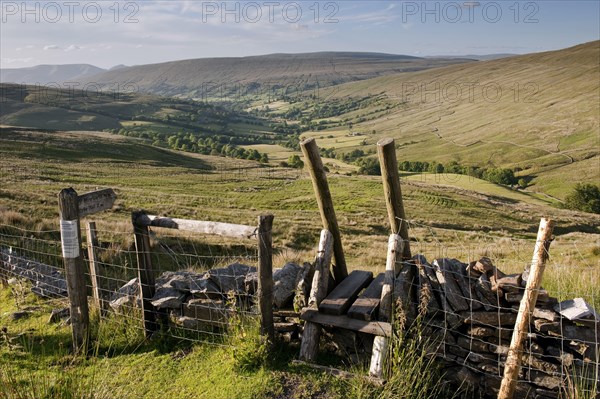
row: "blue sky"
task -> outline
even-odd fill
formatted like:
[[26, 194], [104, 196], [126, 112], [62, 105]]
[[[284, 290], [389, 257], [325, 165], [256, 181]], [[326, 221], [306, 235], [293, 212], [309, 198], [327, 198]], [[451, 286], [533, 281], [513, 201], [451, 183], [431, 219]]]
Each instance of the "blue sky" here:
[[366, 51], [423, 56], [504, 53], [526, 53], [557, 49], [600, 39], [600, 1], [344, 1], [176, 1], [45, 1], [29, 2], [1, 0], [0, 51], [0, 66], [5, 69], [44, 64], [87, 63], [106, 68], [119, 64], [133, 65], [191, 58], [254, 55], [281, 52], [292, 53], [318, 51]]

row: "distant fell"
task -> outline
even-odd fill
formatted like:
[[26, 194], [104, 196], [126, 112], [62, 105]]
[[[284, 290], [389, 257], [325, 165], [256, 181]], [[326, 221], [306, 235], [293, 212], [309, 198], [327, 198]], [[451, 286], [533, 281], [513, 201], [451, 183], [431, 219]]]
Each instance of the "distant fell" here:
[[377, 53], [353, 52], [318, 52], [297, 54], [277, 54], [243, 57], [193, 59], [135, 66], [104, 72], [95, 76], [87, 77], [86, 81], [107, 85], [116, 85], [133, 87], [142, 92], [168, 96], [180, 96], [194, 98], [237, 95], [241, 91], [250, 94], [268, 94], [272, 90], [278, 94], [325, 87], [347, 82], [368, 79], [380, 76], [426, 69], [474, 61], [466, 59], [428, 59], [409, 56]]
[[7, 83], [30, 84], [37, 84], [46, 85], [50, 83], [76, 82], [78, 83], [85, 78], [89, 76], [96, 75], [106, 70], [89, 64], [65, 64], [63, 65], [39, 65], [32, 67], [24, 68], [0, 69], [0, 83]]
[[410, 161], [427, 160], [447, 163], [454, 161], [464, 165], [475, 165], [483, 167], [510, 167], [521, 171], [520, 175], [529, 180], [530, 189], [562, 198], [577, 182], [600, 182], [600, 40], [560, 50], [522, 55], [490, 61], [451, 66], [412, 73], [399, 74], [345, 84], [321, 91], [322, 98], [335, 99], [361, 98], [376, 94], [387, 100], [391, 106], [387, 112], [375, 108], [336, 116], [352, 125], [352, 132], [368, 135], [366, 139], [352, 141], [346, 146], [341, 142], [348, 134], [348, 128], [314, 132], [314, 137], [326, 136], [318, 142], [321, 147], [334, 147], [339, 151], [350, 151], [363, 146], [367, 147], [384, 137], [395, 137], [398, 146], [399, 158]]

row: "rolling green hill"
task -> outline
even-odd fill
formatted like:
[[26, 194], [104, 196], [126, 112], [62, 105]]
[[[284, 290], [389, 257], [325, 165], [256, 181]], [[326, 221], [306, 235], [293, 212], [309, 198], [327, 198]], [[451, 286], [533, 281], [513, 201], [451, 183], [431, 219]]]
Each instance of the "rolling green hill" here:
[[123, 68], [87, 77], [84, 82], [92, 82], [103, 85], [122, 87], [128, 85], [140, 91], [169, 96], [179, 96], [191, 98], [202, 98], [235, 99], [247, 95], [272, 96], [309, 89], [312, 90], [346, 82], [360, 80], [402, 72], [415, 71], [453, 64], [474, 62], [468, 59], [454, 59], [422, 58], [399, 55], [372, 53], [334, 52], [321, 52], [300, 54], [275, 54], [259, 56], [223, 58], [207, 58], [176, 61]]
[[111, 92], [58, 89], [44, 86], [34, 86], [10, 84], [0, 84], [0, 101], [2, 105], [0, 112], [0, 124], [13, 126], [55, 130], [99, 130], [128, 131], [148, 134], [152, 132], [166, 133], [189, 132], [199, 135], [211, 136], [216, 134], [228, 136], [239, 136], [269, 132], [263, 125], [263, 121], [246, 113], [235, 111], [216, 105], [135, 93]]
[[[319, 147], [332, 148], [339, 152], [348, 152], [358, 148], [367, 149], [382, 137], [395, 137], [400, 160], [449, 162], [486, 167], [497, 166], [515, 168], [530, 181], [530, 189], [561, 198], [578, 182], [600, 182], [600, 40], [563, 50], [519, 56], [497, 60], [458, 65], [343, 84], [321, 91], [321, 103], [369, 97], [378, 98], [363, 107], [327, 119], [327, 128], [302, 134], [319, 138]], [[315, 106], [314, 100], [295, 105], [308, 115]]]
[[23, 68], [0, 68], [0, 82], [5, 83], [30, 84], [38, 84], [45, 85], [50, 83], [55, 84], [69, 81], [76, 82], [87, 76], [94, 75], [104, 72], [106, 70], [89, 64], [63, 64], [61, 65], [38, 65], [33, 67]]

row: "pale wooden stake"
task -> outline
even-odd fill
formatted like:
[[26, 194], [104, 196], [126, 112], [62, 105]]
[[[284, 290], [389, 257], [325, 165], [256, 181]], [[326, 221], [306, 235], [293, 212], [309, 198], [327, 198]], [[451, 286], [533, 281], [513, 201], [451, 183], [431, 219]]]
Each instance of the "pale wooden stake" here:
[[[329, 269], [332, 257], [333, 241], [333, 236], [328, 230], [324, 229], [321, 232], [317, 256], [315, 260], [315, 271], [312, 283], [311, 292], [309, 298], [308, 306], [314, 309], [317, 309], [322, 300], [326, 297], [329, 277]], [[319, 324], [307, 321], [304, 327], [300, 352], [300, 359], [308, 361], [315, 361], [318, 351], [321, 328]]]
[[272, 240], [272, 227], [274, 215], [259, 215], [258, 240], [258, 247], [259, 267], [258, 269], [259, 279], [258, 283], [259, 307], [261, 315], [261, 334], [267, 337], [270, 342], [274, 341], [273, 303], [273, 290], [272, 259], [273, 255]]
[[333, 267], [333, 273], [336, 284], [339, 284], [342, 280], [348, 276], [347, 268], [343, 250], [339, 228], [327, 180], [326, 173], [324, 169], [317, 144], [314, 138], [308, 138], [300, 143], [311, 177], [324, 229], [329, 230], [333, 237], [333, 249], [335, 260], [335, 264]]
[[96, 225], [94, 221], [91, 221], [86, 224], [86, 236], [88, 249], [89, 271], [90, 278], [92, 286], [92, 294], [95, 305], [100, 313], [103, 311], [103, 304], [101, 298], [100, 290], [98, 282], [98, 262], [96, 249], [99, 245], [97, 236]]
[[72, 327], [73, 349], [75, 353], [87, 351], [89, 324], [89, 313], [82, 251], [78, 196], [77, 192], [71, 188], [61, 190], [58, 196], [61, 230], [61, 239], [63, 251], [63, 260], [65, 268], [68, 294], [70, 305], [70, 318]]
[[[382, 290], [379, 314], [379, 320], [385, 322], [391, 322], [393, 317], [393, 303], [394, 281], [401, 268], [401, 264], [398, 260], [402, 257], [404, 240], [397, 234], [393, 234], [389, 236], [384, 285]], [[381, 378], [383, 373], [383, 366], [389, 343], [389, 338], [381, 336], [376, 336], [374, 340], [369, 374], [377, 378]]]
[[542, 218], [539, 227], [529, 276], [523, 297], [521, 301], [507, 358], [499, 394], [497, 399], [512, 399], [514, 395], [521, 363], [521, 359], [523, 352], [523, 344], [529, 329], [529, 325], [531, 314], [535, 306], [545, 267], [545, 263], [548, 258], [553, 229], [555, 224], [553, 220]]
[[384, 138], [377, 143], [377, 147], [381, 170], [387, 209], [392, 232], [394, 234], [399, 234], [404, 241], [403, 256], [403, 260], [411, 259], [411, 252], [409, 243], [408, 224], [407, 224], [399, 178], [395, 144], [394, 140], [390, 138]]

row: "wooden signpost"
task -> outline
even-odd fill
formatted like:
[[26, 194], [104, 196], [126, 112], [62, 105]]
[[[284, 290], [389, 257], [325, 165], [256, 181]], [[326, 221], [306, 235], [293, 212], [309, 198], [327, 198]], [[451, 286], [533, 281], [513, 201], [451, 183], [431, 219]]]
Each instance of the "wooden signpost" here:
[[116, 199], [116, 194], [111, 188], [91, 192], [78, 196], [79, 217], [83, 217], [92, 214], [105, 210], [108, 210], [112, 208]]
[[76, 354], [81, 351], [85, 353], [87, 349], [89, 326], [89, 311], [87, 299], [87, 291], [81, 241], [80, 219], [83, 216], [109, 209], [113, 206], [116, 196], [112, 189], [108, 189], [92, 192], [79, 196], [73, 188], [62, 189], [58, 196], [62, 253], [67, 283], [67, 288], [70, 305], [70, 314], [72, 327], [73, 345], [73, 350]]

